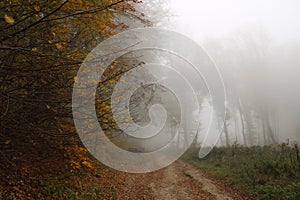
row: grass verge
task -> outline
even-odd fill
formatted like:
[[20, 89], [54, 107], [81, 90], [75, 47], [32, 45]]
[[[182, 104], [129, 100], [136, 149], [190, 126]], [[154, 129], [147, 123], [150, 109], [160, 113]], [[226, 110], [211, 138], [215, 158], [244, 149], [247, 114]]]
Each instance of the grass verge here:
[[253, 147], [245, 147], [237, 145], [225, 148], [226, 147], [215, 147], [212, 151], [205, 159], [198, 159], [198, 149], [191, 149], [184, 154], [181, 158], [206, 171], [215, 178], [225, 180], [228, 184], [251, 198], [265, 200], [269, 199], [280, 200], [300, 200], [300, 165], [298, 151], [296, 146], [291, 146], [284, 144], [279, 145], [262, 147], [257, 146]]

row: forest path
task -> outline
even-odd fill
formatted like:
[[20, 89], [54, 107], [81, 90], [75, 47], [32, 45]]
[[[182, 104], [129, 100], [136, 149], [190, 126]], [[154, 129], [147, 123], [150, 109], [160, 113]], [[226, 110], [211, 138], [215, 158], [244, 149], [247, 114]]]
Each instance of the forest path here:
[[160, 200], [182, 200], [211, 199], [222, 200], [241, 199], [245, 199], [233, 190], [227, 186], [216, 181], [208, 177], [208, 175], [200, 169], [182, 160], [178, 160], [171, 165], [165, 168], [155, 172], [151, 173], [152, 178], [147, 180], [153, 180], [149, 184], [153, 192], [154, 198]]
[[[178, 160], [167, 167], [153, 172], [137, 174], [127, 173], [106, 168], [99, 170], [99, 174], [100, 178], [93, 175], [80, 177], [74, 176], [87, 186], [94, 186], [96, 185], [100, 186], [105, 195], [100, 199], [111, 199], [134, 200], [242, 200], [250, 199], [244, 197], [237, 191], [231, 188], [223, 182], [212, 177], [205, 171], [183, 160]], [[115, 196], [111, 196], [110, 192], [116, 192]]]

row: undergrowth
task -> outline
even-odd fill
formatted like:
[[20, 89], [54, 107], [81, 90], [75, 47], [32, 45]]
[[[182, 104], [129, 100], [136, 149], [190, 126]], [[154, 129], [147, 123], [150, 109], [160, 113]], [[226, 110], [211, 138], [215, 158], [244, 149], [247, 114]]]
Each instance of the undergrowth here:
[[261, 147], [259, 146], [247, 147], [241, 146], [236, 144], [230, 147], [215, 147], [205, 159], [198, 159], [198, 149], [191, 149], [183, 155], [183, 159], [207, 171], [216, 178], [224, 180], [237, 189], [241, 191], [251, 198], [266, 199], [271, 199], [300, 200], [300, 172], [299, 147], [298, 145], [291, 145], [284, 144]]

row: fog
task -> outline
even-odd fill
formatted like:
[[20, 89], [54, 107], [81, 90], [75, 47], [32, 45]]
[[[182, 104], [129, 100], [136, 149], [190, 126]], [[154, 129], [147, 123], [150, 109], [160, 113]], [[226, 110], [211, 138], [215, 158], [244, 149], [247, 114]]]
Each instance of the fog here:
[[[170, 4], [172, 16], [169, 20], [169, 28], [185, 34], [197, 42], [206, 50], [221, 71], [224, 80], [227, 93], [228, 109], [227, 119], [229, 136], [232, 142], [244, 143], [240, 132], [244, 128], [244, 133], [250, 144], [262, 144], [264, 131], [263, 121], [267, 120], [270, 125], [270, 130], [274, 135], [274, 142], [282, 142], [288, 139], [299, 141], [300, 135], [299, 119], [300, 115], [300, 104], [298, 100], [300, 96], [300, 16], [299, 10], [300, 2], [293, 0], [284, 1], [280, 0], [273, 1], [269, 0], [263, 1], [241, 1], [233, 0], [219, 1], [215, 0], [209, 1], [193, 0], [187, 1], [171, 0]], [[238, 116], [240, 108], [242, 115]], [[243, 119], [244, 126], [240, 124]]]
[[194, 39], [203, 41], [207, 37], [217, 37], [221, 38], [229, 34], [238, 29], [252, 25], [265, 27], [276, 41], [284, 42], [288, 40], [299, 39], [300, 33], [300, 14], [298, 10], [300, 6], [300, 2], [296, 0], [266, 0], [262, 1], [256, 0], [213, 0], [209, 1], [199, 0], [190, 0], [186, 1], [176, 0], [170, 0], [169, 4], [173, 18], [170, 27], [173, 29], [181, 32], [187, 34]]
[[[300, 14], [298, 10], [300, 2], [295, 0], [269, 0], [263, 1], [251, 0], [213, 0], [209, 1], [197, 0], [185, 1], [179, 0], [157, 1], [146, 1], [146, 7], [143, 11], [156, 26], [169, 29], [183, 34], [192, 39], [204, 49], [221, 72], [227, 95], [227, 112], [225, 123], [220, 118], [217, 123], [220, 130], [224, 124], [223, 131], [218, 143], [220, 145], [229, 145], [235, 143], [246, 145], [266, 145], [283, 142], [300, 141], [300, 127], [299, 123], [300, 115], [300, 62]], [[208, 123], [211, 113], [207, 107], [209, 96], [203, 96], [201, 100], [202, 104], [202, 123]], [[198, 137], [199, 143], [203, 145], [212, 145], [215, 139], [216, 135], [208, 135], [206, 143], [203, 143], [206, 127], [202, 127]], [[189, 70], [186, 66], [173, 60], [168, 64], [179, 65], [184, 71]], [[219, 110], [213, 104], [208, 104], [217, 114]], [[163, 12], [152, 13], [150, 8]], [[193, 48], [188, 50], [193, 53]]]

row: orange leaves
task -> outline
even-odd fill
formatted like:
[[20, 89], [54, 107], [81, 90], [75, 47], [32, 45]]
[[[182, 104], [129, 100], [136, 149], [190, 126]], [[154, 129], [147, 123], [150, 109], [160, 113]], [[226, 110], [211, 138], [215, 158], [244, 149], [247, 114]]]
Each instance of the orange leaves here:
[[[53, 44], [54, 45], [56, 49], [61, 50], [66, 44], [66, 42], [64, 42], [66, 39], [67, 34], [68, 36], [69, 30], [66, 28], [55, 28], [57, 29], [52, 29], [54, 30], [50, 32], [50, 35], [49, 33], [51, 40], [50, 38], [47, 42], [50, 44]], [[57, 31], [57, 35], [56, 33]]]
[[87, 161], [83, 161], [82, 164], [87, 167], [93, 169], [91, 168], [95, 168], [94, 167], [91, 163]]
[[[98, 24], [100, 34], [103, 33], [110, 34], [108, 35], [113, 34], [109, 31], [112, 31], [118, 28], [117, 24], [114, 22], [113, 22], [111, 18], [107, 17], [106, 17], [104, 21], [103, 17], [100, 22]], [[106, 16], [110, 16], [112, 15], [108, 15]]]
[[61, 49], [63, 47], [61, 43], [56, 43], [55, 45], [57, 49]]
[[100, 31], [102, 31], [105, 30], [103, 31], [107, 30], [107, 27], [105, 23], [101, 22], [100, 21], [99, 26]]
[[70, 164], [72, 169], [71, 168], [70, 172], [75, 172], [75, 170], [77, 170], [81, 168], [81, 166], [79, 162], [78, 161], [70, 160]]
[[112, 64], [109, 69], [112, 70], [115, 68], [114, 64], [113, 66]]
[[97, 168], [91, 163], [89, 156], [88, 158], [87, 155], [87, 150], [84, 148], [77, 145], [75, 145], [71, 147], [67, 147], [63, 148], [65, 152], [64, 154], [69, 160], [70, 173], [71, 172], [75, 172], [79, 170], [83, 167], [87, 168], [93, 171]]
[[108, 25], [111, 29], [116, 29], [117, 27], [117, 25], [113, 22], [109, 22]]
[[40, 12], [40, 7], [37, 5], [35, 5], [34, 8], [34, 10], [38, 12], [39, 10]]
[[[95, 37], [95, 33], [100, 35], [100, 37], [104, 39], [116, 34], [118, 30], [123, 29], [127, 26], [123, 23], [121, 23], [117, 13], [122, 13], [127, 10], [132, 11], [133, 7], [134, 8], [130, 1], [120, 2], [117, 0], [89, 1], [91, 0], [84, 1], [82, 0], [68, 0], [70, 1], [61, 8], [64, 13], [80, 13], [67, 18], [63, 18], [60, 22], [61, 26], [52, 31], [57, 34], [52, 37], [55, 37], [54, 41], [59, 42], [63, 41], [67, 41], [73, 36], [74, 32], [80, 33], [77, 38], [83, 38], [89, 41], [89, 45], [95, 46], [98, 41], [93, 41]], [[64, 49], [62, 43], [55, 45], [57, 49]], [[109, 9], [105, 9], [108, 5]], [[81, 30], [77, 32], [76, 29]], [[68, 14], [62, 14], [67, 16]], [[52, 40], [49, 41], [52, 43]]]

